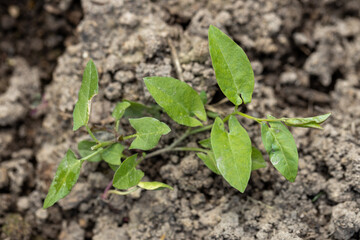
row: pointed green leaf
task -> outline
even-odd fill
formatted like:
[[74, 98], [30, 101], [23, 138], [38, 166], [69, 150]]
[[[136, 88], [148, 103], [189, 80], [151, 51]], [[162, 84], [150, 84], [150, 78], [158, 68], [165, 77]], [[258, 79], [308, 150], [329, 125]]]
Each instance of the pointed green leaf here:
[[223, 121], [219, 118], [216, 119], [211, 131], [211, 144], [217, 167], [221, 174], [230, 185], [242, 192], [244, 192], [249, 180], [251, 172], [251, 156], [252, 148], [250, 139], [245, 129], [241, 126], [235, 116], [231, 116], [229, 120], [229, 133], [225, 130]]
[[144, 116], [145, 115], [149, 115], [157, 119], [160, 119], [160, 115], [161, 107], [155, 104], [153, 105], [147, 106], [136, 102], [128, 101], [130, 100], [126, 100], [124, 101], [130, 103], [130, 105], [126, 110], [124, 116], [124, 117], [129, 118], [139, 118]]
[[170, 186], [166, 184], [159, 182], [139, 182], [138, 185], [141, 188], [148, 190], [161, 190], [167, 188], [172, 190], [174, 189]]
[[70, 150], [68, 150], [65, 157], [63, 158], [58, 167], [54, 178], [52, 182], [42, 208], [47, 208], [51, 206], [61, 199], [68, 195], [75, 184], [77, 182], [82, 164], [82, 162], [75, 158], [75, 154]]
[[78, 96], [78, 100], [75, 106], [73, 114], [74, 125], [73, 128], [74, 131], [83, 126], [87, 125], [89, 118], [91, 104], [91, 100], [98, 92], [98, 75], [96, 67], [93, 61], [89, 60], [84, 71], [83, 76], [82, 83], [79, 92]]
[[162, 107], [173, 120], [180, 124], [192, 127], [202, 126], [202, 123], [197, 119], [193, 116], [195, 116], [203, 121], [207, 120], [205, 109], [200, 97], [195, 90], [185, 83], [173, 78], [169, 77], [145, 77], [144, 81], [148, 90], [157, 103]]
[[252, 156], [251, 154], [252, 162], [252, 170], [255, 170], [266, 167], [267, 165], [260, 151], [256, 147], [252, 147]]
[[118, 102], [112, 113], [112, 117], [117, 121], [121, 119], [124, 114], [126, 109], [132, 105], [128, 102]]
[[214, 155], [212, 151], [208, 151], [207, 153], [196, 153], [196, 154], [204, 163], [211, 171], [219, 175], [221, 175], [221, 174], [218, 169], [216, 165], [215, 159]]
[[[95, 145], [96, 145], [96, 143], [92, 141], [85, 140], [78, 143], [78, 149], [80, 156], [84, 158], [85, 157], [95, 152], [97, 151], [95, 150], [91, 150], [91, 147]], [[87, 161], [93, 162], [97, 162], [101, 161], [101, 155], [99, 154], [87, 159]]]
[[161, 135], [167, 135], [171, 130], [166, 124], [154, 118], [148, 117], [143, 118], [133, 119], [129, 119], [131, 126], [137, 131], [135, 135], [136, 135], [136, 139], [132, 143], [129, 149], [134, 149], [149, 150], [153, 148], [157, 145]]
[[251, 102], [253, 90], [254, 90], [254, 74], [250, 63], [244, 51], [230, 38], [216, 27], [210, 25], [208, 32], [209, 44], [209, 48], [213, 66], [218, 84], [221, 90], [228, 99], [235, 105], [240, 105], [242, 102], [247, 103]]
[[105, 161], [110, 164], [115, 165], [120, 165], [121, 163], [121, 157], [123, 157], [123, 155], [122, 153], [125, 148], [124, 146], [119, 143], [115, 143], [106, 149], [102, 153], [101, 155], [104, 160]]
[[[297, 175], [298, 167], [298, 154], [296, 144], [294, 139], [290, 131], [280, 122], [270, 122], [270, 127], [265, 123], [261, 123], [261, 132], [262, 140], [266, 150], [270, 157], [271, 162], [274, 166], [285, 178], [291, 182], [294, 182]], [[269, 119], [275, 119], [274, 117], [268, 116]]]
[[124, 189], [124, 190], [134, 186], [138, 184], [145, 174], [140, 170], [135, 169], [136, 165], [137, 154], [131, 156], [124, 160], [124, 161], [120, 166], [115, 173], [113, 181], [113, 186], [118, 189]]
[[284, 122], [286, 125], [295, 127], [314, 128], [322, 129], [322, 127], [320, 125], [330, 117], [331, 113], [328, 113], [326, 114], [313, 117], [303, 118], [287, 118]]
[[211, 143], [210, 138], [208, 138], [206, 139], [200, 140], [199, 143], [202, 147], [211, 149]]

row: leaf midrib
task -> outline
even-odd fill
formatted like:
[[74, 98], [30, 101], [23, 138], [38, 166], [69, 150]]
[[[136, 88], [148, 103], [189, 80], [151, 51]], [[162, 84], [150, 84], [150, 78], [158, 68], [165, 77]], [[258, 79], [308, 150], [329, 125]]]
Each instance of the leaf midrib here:
[[[237, 93], [239, 93], [239, 90], [236, 83], [235, 78], [231, 69], [227, 61], [226, 62], [226, 57], [225, 59], [223, 51], [220, 45], [216, 43], [218, 42], [216, 40], [215, 43], [218, 47], [221, 53], [222, 57], [224, 60], [224, 61], [226, 64], [230, 72], [232, 79], [233, 82]], [[215, 36], [217, 40], [220, 40], [216, 37], [218, 36]]]

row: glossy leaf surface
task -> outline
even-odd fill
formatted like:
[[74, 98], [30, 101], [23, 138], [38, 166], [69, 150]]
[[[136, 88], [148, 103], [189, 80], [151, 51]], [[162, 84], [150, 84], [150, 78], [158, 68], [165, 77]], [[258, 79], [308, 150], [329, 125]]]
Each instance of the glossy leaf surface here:
[[153, 181], [155, 182], [139, 182], [138, 185], [141, 189], [142, 188], [148, 190], [161, 190], [167, 188], [172, 190], [174, 189], [170, 186], [164, 183]]
[[149, 150], [153, 148], [157, 145], [159, 140], [162, 135], [168, 134], [171, 130], [166, 124], [154, 118], [144, 117], [145, 118], [132, 119], [128, 119], [131, 125], [136, 131], [136, 138], [131, 144], [130, 149], [134, 149]]
[[[298, 167], [298, 154], [296, 144], [294, 139], [290, 131], [280, 122], [269, 122], [270, 127], [265, 123], [261, 123], [261, 132], [262, 140], [266, 150], [270, 157], [270, 161], [274, 166], [285, 178], [291, 182], [294, 182], [297, 175]], [[268, 116], [269, 119], [275, 119], [274, 117]]]
[[101, 155], [104, 160], [105, 161], [110, 164], [113, 165], [120, 165], [121, 163], [121, 157], [123, 157], [123, 151], [125, 148], [122, 144], [118, 143], [116, 143], [105, 149], [102, 153]]
[[252, 153], [251, 157], [252, 159], [252, 170], [255, 170], [266, 167], [267, 166], [266, 162], [263, 157], [261, 152], [256, 147], [252, 147]]
[[223, 121], [219, 118], [216, 119], [211, 131], [211, 144], [214, 154], [217, 167], [221, 174], [230, 185], [242, 192], [244, 192], [249, 180], [251, 172], [251, 154], [252, 150], [251, 141], [245, 129], [241, 126], [235, 116], [231, 116], [229, 120], [229, 133], [225, 130]]
[[231, 38], [217, 28], [211, 25], [208, 31], [209, 47], [212, 63], [218, 84], [221, 90], [228, 99], [235, 105], [240, 105], [242, 102], [247, 103], [251, 102], [253, 90], [254, 90], [254, 74], [250, 62], [245, 53]]
[[[173, 120], [180, 124], [192, 127], [201, 126], [203, 125], [198, 119], [205, 121], [207, 120], [205, 109], [201, 99], [198, 93], [187, 84], [176, 79], [169, 77], [145, 77], [144, 80], [148, 90], [157, 103], [162, 107]], [[195, 116], [198, 118], [197, 120]]]
[[132, 105], [128, 102], [120, 102], [119, 104], [118, 102], [114, 109], [112, 113], [112, 117], [117, 121], [121, 119], [124, 114], [126, 109]]
[[61, 199], [68, 195], [73, 187], [77, 182], [82, 164], [82, 161], [80, 161], [76, 158], [74, 153], [70, 150], [68, 150], [65, 156], [61, 161], [58, 167], [54, 178], [52, 182], [42, 208], [47, 208], [51, 206]]
[[83, 126], [87, 125], [89, 118], [90, 111], [91, 105], [91, 100], [98, 92], [98, 75], [96, 67], [93, 61], [90, 59], [85, 68], [83, 75], [82, 83], [79, 92], [78, 96], [78, 100], [75, 106], [73, 114], [74, 125], [73, 128], [74, 131]]
[[113, 182], [113, 186], [118, 189], [122, 189], [124, 190], [137, 185], [140, 181], [143, 178], [144, 174], [141, 170], [136, 169], [136, 164], [137, 154], [131, 156], [124, 160], [124, 161], [116, 171], [114, 177]]

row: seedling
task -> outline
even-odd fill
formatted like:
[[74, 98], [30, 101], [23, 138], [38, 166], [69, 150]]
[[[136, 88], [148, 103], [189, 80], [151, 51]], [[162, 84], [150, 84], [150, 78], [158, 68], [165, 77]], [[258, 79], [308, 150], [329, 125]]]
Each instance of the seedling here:
[[[258, 118], [250, 116], [238, 110], [240, 105], [251, 103], [254, 86], [254, 75], [249, 61], [243, 50], [225, 34], [215, 27], [211, 25], [208, 32], [209, 42], [209, 49], [218, 84], [222, 92], [235, 107], [232, 113], [222, 118], [218, 114], [212, 124], [208, 117], [214, 117], [214, 113], [205, 111], [206, 96], [203, 92], [199, 94], [186, 83], [171, 77], [148, 77], [144, 78], [145, 85], [159, 106], [176, 122], [187, 127], [186, 131], [170, 145], [147, 154], [143, 152], [140, 156], [130, 153], [134, 149], [147, 151], [156, 147], [161, 136], [169, 133], [170, 129], [166, 124], [158, 120], [159, 116], [159, 108], [148, 107], [134, 102], [124, 101], [117, 104], [112, 114], [116, 126], [109, 132], [114, 132], [114, 138], [104, 141], [97, 138], [89, 125], [90, 108], [91, 100], [98, 92], [98, 74], [95, 65], [92, 60], [88, 62], [85, 69], [77, 103], [73, 113], [74, 131], [82, 127], [86, 128], [92, 140], [80, 141], [78, 145], [79, 159], [70, 148], [59, 165], [44, 203], [43, 207], [48, 208], [62, 198], [69, 194], [72, 188], [78, 179], [83, 161], [95, 162], [104, 161], [115, 171], [113, 179], [103, 194], [103, 198], [110, 194], [126, 195], [140, 188], [148, 190], [173, 189], [169, 185], [159, 182], [145, 182], [141, 181], [144, 175], [137, 167], [141, 161], [166, 152], [177, 151], [194, 151], [207, 167], [216, 174], [220, 175], [233, 187], [241, 192], [245, 191], [252, 171], [261, 168], [266, 167], [266, 163], [260, 151], [252, 144], [247, 132], [238, 120], [236, 116], [244, 117], [255, 121], [260, 124], [262, 141], [273, 165], [287, 180], [294, 183], [298, 170], [298, 154], [294, 138], [286, 126], [321, 129], [320, 125], [329, 117], [330, 113], [323, 115], [307, 118], [276, 118], [270, 115], [265, 118]], [[184, 140], [193, 134], [211, 130], [210, 138], [199, 141], [200, 147], [178, 147]], [[135, 130], [135, 134], [125, 135], [120, 123], [121, 117], [142, 115], [146, 113], [156, 117], [128, 118], [130, 124]], [[131, 144], [127, 148], [125, 143], [131, 140]], [[111, 186], [116, 189], [110, 190]]]

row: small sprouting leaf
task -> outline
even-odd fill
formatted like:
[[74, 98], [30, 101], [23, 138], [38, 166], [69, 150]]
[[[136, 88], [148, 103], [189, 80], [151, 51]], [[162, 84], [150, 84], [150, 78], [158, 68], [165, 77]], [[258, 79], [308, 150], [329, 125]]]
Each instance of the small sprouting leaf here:
[[202, 123], [197, 119], [194, 116], [198, 118], [203, 121], [207, 120], [205, 109], [200, 97], [195, 90], [185, 83], [173, 78], [169, 77], [145, 77], [144, 81], [148, 90], [155, 100], [167, 113], [173, 120], [180, 124], [192, 127], [202, 126]]
[[142, 188], [148, 190], [161, 190], [167, 188], [172, 190], [174, 189], [170, 186], [166, 184], [160, 182], [156, 182], [156, 181], [154, 182], [139, 182], [138, 185], [141, 189]]
[[136, 169], [136, 164], [137, 154], [131, 156], [124, 160], [124, 161], [116, 171], [114, 177], [113, 182], [113, 186], [118, 189], [127, 189], [134, 186], [138, 184], [142, 178], [143, 178], [144, 174], [141, 170]]
[[231, 116], [229, 120], [229, 133], [225, 130], [223, 121], [217, 117], [211, 131], [211, 144], [217, 167], [221, 174], [230, 185], [242, 192], [244, 192], [249, 180], [251, 172], [251, 151], [252, 153], [251, 141], [245, 129], [241, 126], [235, 116]]
[[263, 157], [260, 151], [256, 147], [252, 147], [252, 152], [251, 156], [252, 160], [252, 170], [255, 170], [266, 167], [267, 166], [266, 162]]
[[104, 160], [105, 161], [110, 164], [115, 165], [120, 165], [121, 163], [121, 157], [123, 157], [123, 155], [122, 153], [125, 148], [124, 146], [119, 143], [115, 143], [106, 149], [102, 153], [101, 155]]
[[214, 26], [210, 25], [208, 32], [209, 44], [209, 48], [213, 66], [218, 84], [221, 90], [228, 99], [235, 105], [240, 105], [244, 101], [245, 104], [251, 102], [253, 90], [254, 90], [254, 74], [250, 62], [242, 48], [238, 46], [235, 42], [220, 30]]
[[[291, 182], [294, 182], [297, 175], [298, 167], [298, 154], [296, 144], [294, 139], [290, 131], [280, 122], [269, 122], [270, 127], [265, 123], [261, 123], [261, 132], [262, 140], [266, 150], [270, 157], [271, 162], [274, 166], [285, 178]], [[276, 119], [269, 115], [267, 119]]]
[[128, 101], [130, 100], [126, 100], [124, 101], [130, 103], [130, 105], [126, 110], [124, 116], [124, 117], [129, 118], [139, 118], [144, 116], [145, 115], [149, 115], [157, 119], [160, 119], [160, 115], [161, 107], [155, 104], [148, 106], [136, 102]]
[[118, 102], [112, 113], [112, 117], [117, 121], [121, 119], [124, 114], [126, 109], [132, 105], [128, 102]]
[[221, 175], [221, 174], [218, 169], [216, 165], [215, 159], [214, 155], [212, 151], [208, 151], [207, 153], [198, 153], [196, 154], [204, 163], [210, 170], [219, 175]]
[[202, 147], [211, 149], [211, 143], [210, 138], [208, 138], [206, 139], [200, 140], [199, 143]]
[[303, 118], [287, 118], [284, 122], [286, 125], [295, 127], [314, 128], [322, 129], [322, 127], [320, 125], [330, 117], [331, 113], [328, 113], [326, 114], [313, 117]]
[[209, 100], [207, 99], [207, 95], [205, 91], [201, 91], [199, 95], [204, 106], [207, 102]]
[[136, 131], [136, 135], [135, 133], [136, 139], [132, 143], [129, 149], [134, 149], [149, 150], [153, 148], [157, 145], [161, 135], [167, 135], [171, 130], [166, 124], [154, 118], [148, 117], [142, 117], [144, 118], [132, 119], [128, 119], [131, 125]]
[[75, 106], [73, 114], [74, 125], [73, 128], [74, 131], [83, 126], [87, 125], [89, 118], [91, 104], [91, 100], [98, 92], [98, 73], [95, 65], [93, 61], [89, 60], [84, 71], [83, 76], [82, 83], [79, 92], [78, 96], [78, 100]]
[[[85, 140], [78, 143], [78, 149], [80, 156], [84, 158], [85, 157], [95, 152], [97, 151], [95, 150], [91, 150], [91, 146], [92, 147], [97, 144], [96, 143], [92, 141]], [[87, 161], [93, 162], [97, 162], [101, 161], [101, 155], [99, 154], [87, 159]]]
[[76, 159], [75, 154], [70, 150], [68, 150], [65, 157], [63, 158], [58, 167], [54, 178], [52, 182], [42, 208], [47, 208], [51, 206], [61, 199], [68, 195], [75, 184], [77, 182], [82, 164], [83, 162]]

